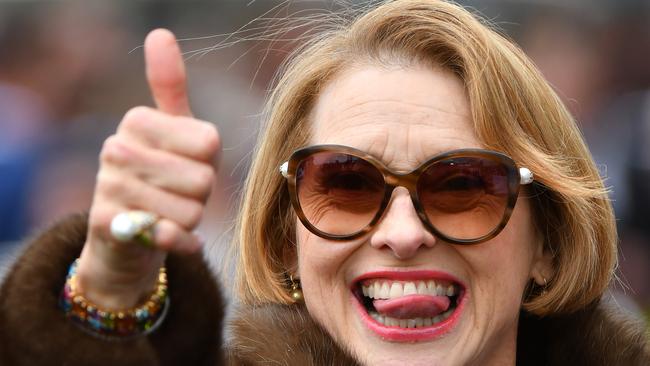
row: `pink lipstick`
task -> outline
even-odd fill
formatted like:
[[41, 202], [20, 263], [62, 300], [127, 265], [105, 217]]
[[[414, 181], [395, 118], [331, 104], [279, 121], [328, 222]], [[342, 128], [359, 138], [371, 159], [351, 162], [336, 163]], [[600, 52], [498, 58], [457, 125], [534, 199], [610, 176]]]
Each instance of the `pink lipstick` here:
[[414, 342], [435, 339], [451, 331], [459, 321], [467, 298], [466, 286], [452, 275], [437, 271], [376, 271], [364, 274], [354, 280], [352, 285], [353, 301], [362, 321], [366, 327], [383, 339], [398, 342]]

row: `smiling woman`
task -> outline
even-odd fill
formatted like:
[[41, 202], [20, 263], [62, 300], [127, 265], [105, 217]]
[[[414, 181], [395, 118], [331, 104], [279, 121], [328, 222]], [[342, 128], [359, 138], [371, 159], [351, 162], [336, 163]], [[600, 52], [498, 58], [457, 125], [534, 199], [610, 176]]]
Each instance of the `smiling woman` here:
[[[490, 153], [456, 149], [482, 148], [471, 122], [469, 105], [460, 79], [445, 69], [408, 65], [389, 69], [373, 66], [343, 73], [323, 91], [314, 109], [311, 144], [334, 143], [361, 148], [401, 173], [415, 170], [422, 161], [436, 181], [423, 183], [410, 178], [393, 190], [381, 219], [364, 236], [339, 242], [313, 234], [303, 226], [296, 225], [298, 257], [297, 267], [309, 313], [333, 335], [350, 346], [353, 351], [366, 357], [367, 364], [377, 364], [400, 351], [405, 363], [466, 364], [471, 361], [483, 364], [501, 364], [514, 361], [518, 315], [524, 290], [531, 279], [552, 278], [551, 262], [535, 235], [529, 198], [524, 194], [518, 201], [507, 226], [501, 226], [510, 196], [511, 209], [517, 199], [520, 177], [514, 166], [494, 159], [498, 169], [490, 168]], [[338, 203], [336, 212], [323, 214], [332, 225], [345, 209]], [[375, 300], [359, 295], [362, 284], [373, 286]], [[429, 165], [429, 158], [450, 149], [456, 152], [433, 159], [440, 162]], [[350, 186], [359, 201], [368, 189]], [[330, 199], [337, 193], [327, 190], [317, 193]], [[360, 171], [352, 179], [372, 180]], [[340, 229], [353, 220], [349, 218], [335, 225]], [[409, 194], [408, 185], [419, 187]], [[440, 199], [428, 199], [431, 192]], [[349, 168], [335, 174], [348, 174]], [[503, 187], [494, 189], [492, 181]], [[494, 196], [495, 189], [504, 193]]]
[[[650, 362], [644, 336], [618, 309], [608, 311], [602, 298], [616, 265], [616, 232], [613, 214], [603, 184], [571, 116], [537, 70], [516, 47], [459, 6], [436, 0], [397, 0], [371, 9], [347, 25], [309, 41], [289, 62], [269, 100], [267, 117], [246, 186], [234, 245], [239, 257], [236, 293], [241, 303], [229, 327], [232, 338], [219, 349], [222, 307], [217, 288], [199, 255], [180, 255], [200, 248], [191, 231], [196, 225], [212, 178], [207, 164], [218, 151], [218, 136], [208, 125], [191, 118], [184, 90], [184, 73], [173, 38], [164, 31], [154, 31], [147, 40], [147, 74], [159, 111], [138, 107], [126, 115], [117, 134], [106, 141], [91, 216], [63, 223], [35, 240], [3, 286], [0, 311], [0, 360], [15, 364], [137, 364], [249, 364], [480, 365], [642, 365]], [[110, 227], [114, 217], [129, 218], [126, 225]], [[59, 295], [63, 309], [53, 309]], [[64, 271], [74, 261], [66, 282]]]

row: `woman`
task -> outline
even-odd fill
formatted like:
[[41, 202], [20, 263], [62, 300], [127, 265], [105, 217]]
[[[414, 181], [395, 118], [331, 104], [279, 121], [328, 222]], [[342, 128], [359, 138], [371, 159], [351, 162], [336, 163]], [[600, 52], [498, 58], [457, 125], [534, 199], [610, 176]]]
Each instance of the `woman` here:
[[185, 93], [183, 65], [172, 35], [155, 30], [146, 41], [147, 75], [158, 110], [140, 107], [127, 113], [118, 130], [104, 145], [94, 201], [89, 216], [69, 219], [37, 238], [14, 268], [2, 288], [0, 344], [3, 362], [9, 364], [357, 364], [470, 365], [554, 364], [625, 365], [649, 363], [643, 332], [617, 313], [607, 313], [600, 302], [617, 262], [614, 218], [600, 177], [568, 111], [521, 51], [456, 5], [430, 0], [392, 1], [364, 14], [348, 26], [311, 41], [291, 60], [270, 98], [267, 119], [246, 186], [236, 239], [239, 260], [235, 288], [241, 304], [229, 328], [231, 338], [221, 346], [222, 303], [213, 278], [198, 253], [200, 241], [193, 235], [213, 178], [210, 164], [219, 147], [218, 133], [209, 125], [192, 118]]

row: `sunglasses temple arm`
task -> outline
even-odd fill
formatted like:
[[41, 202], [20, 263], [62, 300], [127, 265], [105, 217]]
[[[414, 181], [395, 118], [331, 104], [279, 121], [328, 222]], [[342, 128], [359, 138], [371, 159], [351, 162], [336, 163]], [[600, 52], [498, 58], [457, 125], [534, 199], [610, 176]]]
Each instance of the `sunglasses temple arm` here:
[[523, 168], [519, 168], [520, 180], [520, 184], [522, 185], [526, 185], [532, 183], [534, 179], [534, 176], [532, 172], [527, 168], [521, 167]]

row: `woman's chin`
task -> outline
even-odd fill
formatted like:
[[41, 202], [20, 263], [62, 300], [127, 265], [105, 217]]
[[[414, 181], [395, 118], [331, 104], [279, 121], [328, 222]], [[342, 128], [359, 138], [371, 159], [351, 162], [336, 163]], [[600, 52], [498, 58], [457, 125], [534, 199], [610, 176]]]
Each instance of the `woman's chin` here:
[[356, 332], [359, 336], [347, 339], [357, 338], [358, 344], [348, 344], [355, 352], [363, 364], [372, 365], [446, 365], [459, 364], [455, 344], [460, 344], [461, 333], [465, 333], [461, 329], [467, 318], [465, 313], [467, 298], [461, 297], [457, 306], [439, 315], [437, 319], [405, 319], [397, 320], [397, 325], [390, 319], [386, 320], [386, 316], [371, 313], [355, 296], [351, 302], [356, 319]]

